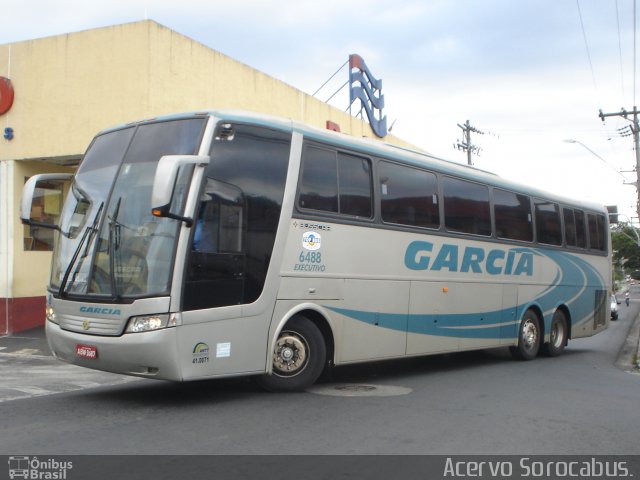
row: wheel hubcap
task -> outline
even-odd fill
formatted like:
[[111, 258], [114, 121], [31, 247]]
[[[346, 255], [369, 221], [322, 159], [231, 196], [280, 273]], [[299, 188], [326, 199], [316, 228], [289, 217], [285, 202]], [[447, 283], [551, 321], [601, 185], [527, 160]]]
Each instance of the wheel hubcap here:
[[293, 376], [299, 374], [306, 366], [308, 354], [308, 348], [305, 339], [293, 332], [283, 332], [276, 342], [273, 358], [274, 373], [281, 376]]
[[537, 344], [538, 340], [538, 332], [535, 324], [531, 321], [526, 321], [523, 327], [522, 335], [523, 345], [528, 350], [534, 349]]
[[563, 327], [561, 323], [562, 322], [558, 322], [553, 325], [553, 326], [550, 337], [550, 343], [556, 347], [559, 347], [561, 342], [564, 335]]

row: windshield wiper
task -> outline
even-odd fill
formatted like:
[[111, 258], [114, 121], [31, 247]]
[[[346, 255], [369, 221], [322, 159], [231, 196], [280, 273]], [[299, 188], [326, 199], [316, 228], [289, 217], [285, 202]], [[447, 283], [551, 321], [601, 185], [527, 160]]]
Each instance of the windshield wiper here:
[[[81, 250], [87, 238], [93, 237], [93, 236], [97, 231], [97, 225], [99, 221], [100, 215], [104, 205], [102, 201], [97, 211], [91, 226], [86, 227], [82, 237], [78, 245], [75, 250], [70, 262], [63, 277], [57, 294], [61, 297], [66, 296], [65, 288], [72, 270], [77, 260]], [[91, 241], [87, 242], [87, 247], [83, 255], [83, 259], [86, 255]], [[75, 279], [78, 271], [76, 270], [73, 281], [75, 284]]]
[[109, 225], [108, 249], [110, 272], [110, 285], [113, 299], [117, 301], [121, 298], [118, 288], [116, 274], [116, 268], [118, 268], [120, 262], [116, 262], [116, 251], [118, 251], [120, 246], [120, 225], [117, 220], [121, 204], [122, 197], [119, 197], [116, 204], [113, 214], [109, 219]]

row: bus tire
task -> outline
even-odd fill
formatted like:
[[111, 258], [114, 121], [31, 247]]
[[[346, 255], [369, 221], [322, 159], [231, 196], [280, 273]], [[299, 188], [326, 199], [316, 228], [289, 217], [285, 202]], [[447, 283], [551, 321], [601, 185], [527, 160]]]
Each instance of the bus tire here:
[[541, 332], [539, 319], [537, 315], [533, 310], [529, 309], [525, 313], [519, 327], [518, 336], [518, 345], [510, 348], [511, 353], [516, 359], [523, 360], [533, 360], [538, 354], [540, 347]]
[[286, 392], [301, 391], [312, 385], [319, 377], [324, 369], [326, 358], [326, 347], [323, 335], [315, 324], [304, 316], [296, 315], [288, 322], [280, 333], [275, 343], [274, 350], [271, 357], [273, 362], [271, 375], [256, 376], [256, 382], [264, 389], [274, 392]]
[[553, 316], [553, 317], [550, 329], [550, 335], [549, 342], [544, 344], [543, 350], [546, 355], [552, 357], [558, 356], [562, 354], [567, 343], [568, 335], [568, 330], [566, 317], [563, 311], [557, 309]]

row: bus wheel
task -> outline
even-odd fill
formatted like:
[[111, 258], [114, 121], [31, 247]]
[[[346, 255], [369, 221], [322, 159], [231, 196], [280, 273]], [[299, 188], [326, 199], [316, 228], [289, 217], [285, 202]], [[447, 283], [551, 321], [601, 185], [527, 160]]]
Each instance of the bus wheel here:
[[565, 314], [560, 310], [556, 310], [553, 317], [550, 330], [550, 338], [548, 343], [545, 343], [543, 349], [545, 354], [551, 357], [558, 356], [562, 354], [566, 345], [568, 336], [567, 320]]
[[310, 386], [318, 379], [324, 368], [326, 357], [326, 346], [321, 332], [312, 321], [305, 317], [299, 315], [292, 318], [283, 329], [276, 341], [272, 355], [272, 375], [264, 375], [256, 378], [257, 384], [269, 391], [300, 391]]
[[525, 313], [519, 328], [518, 339], [518, 344], [514, 347], [510, 347], [510, 351], [515, 358], [522, 360], [531, 360], [536, 357], [540, 348], [540, 341], [541, 335], [540, 322], [536, 313], [531, 310], [527, 310]]

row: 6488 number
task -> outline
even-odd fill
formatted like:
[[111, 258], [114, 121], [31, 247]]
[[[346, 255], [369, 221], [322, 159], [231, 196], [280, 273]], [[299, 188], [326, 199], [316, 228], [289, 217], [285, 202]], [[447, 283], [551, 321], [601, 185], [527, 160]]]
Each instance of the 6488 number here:
[[321, 252], [307, 252], [301, 251], [299, 257], [299, 262], [302, 263], [321, 263], [322, 261]]

